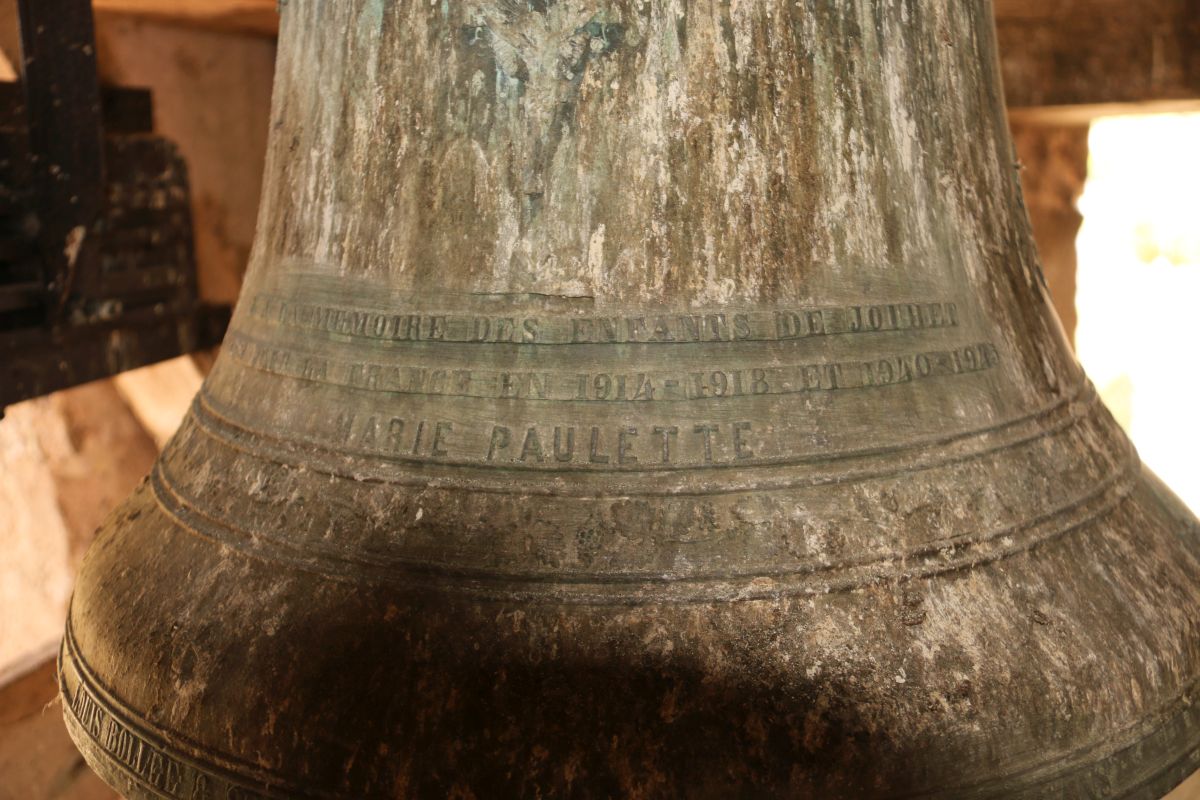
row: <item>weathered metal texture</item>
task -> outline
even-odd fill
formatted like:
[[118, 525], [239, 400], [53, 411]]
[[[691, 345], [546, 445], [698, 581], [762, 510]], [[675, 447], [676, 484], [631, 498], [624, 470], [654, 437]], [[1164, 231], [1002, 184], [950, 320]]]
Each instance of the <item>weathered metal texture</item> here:
[[143, 487], [106, 524], [83, 564], [63, 645], [61, 682], [68, 726], [93, 767], [128, 797], [1141, 797], [1156, 797], [1196, 768], [1200, 710], [1191, 703], [1200, 662], [1200, 531], [1194, 518], [1145, 470], [1074, 362], [1046, 298], [1022, 205], [1001, 99], [990, 3], [953, 0], [404, 2], [291, 0], [285, 7], [264, 207], [251, 271], [224, 351], [179, 433]]

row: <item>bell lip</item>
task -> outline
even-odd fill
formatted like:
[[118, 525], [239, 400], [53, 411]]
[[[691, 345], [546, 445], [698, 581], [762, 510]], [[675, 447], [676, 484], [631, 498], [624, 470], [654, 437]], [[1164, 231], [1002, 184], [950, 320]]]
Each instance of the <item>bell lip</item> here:
[[[191, 750], [205, 750], [209, 758], [195, 757], [177, 743], [187, 742], [186, 737], [158, 728], [118, 698], [94, 676], [78, 652], [69, 615], [66, 630], [58, 652], [58, 675], [59, 693], [68, 734], [90, 767], [111, 787], [127, 799], [213, 797], [234, 800], [287, 800], [291, 798], [337, 798], [336, 794], [297, 787], [243, 760], [191, 744]], [[116, 744], [149, 775], [143, 774], [109, 750], [78, 715], [84, 707], [110, 746]], [[81, 702], [81, 690], [87, 697]], [[156, 759], [159, 767], [151, 766]]]
[[[59, 688], [67, 732], [91, 768], [110, 786], [130, 800], [145, 798], [189, 798], [200, 781], [210, 790], [224, 790], [213, 796], [253, 800], [286, 800], [293, 797], [332, 800], [351, 795], [296, 787], [287, 780], [229, 755], [208, 751], [212, 761], [197, 756], [174, 744], [186, 738], [154, 726], [109, 692], [93, 675], [76, 647], [69, 617], [58, 659]], [[1159, 800], [1200, 769], [1200, 705], [1188, 699], [1200, 685], [1198, 678], [1150, 723], [1139, 725], [1139, 733], [1113, 746], [1106, 740], [1096, 741], [1057, 762], [1067, 762], [1066, 768], [1053, 770], [1054, 760], [975, 783], [925, 791], [879, 795], [883, 797], [952, 799], [979, 798], [1035, 799], [1053, 795], [1068, 798], [1121, 798], [1125, 800]], [[150, 779], [114, 755], [86, 727], [77, 714], [81, 690], [87, 695], [87, 701], [109, 719], [103, 730], [125, 735], [144, 770], [154, 757], [171, 766], [157, 775], [175, 775], [167, 781], [174, 786], [154, 787]], [[1151, 770], [1145, 769], [1145, 752], [1166, 754]], [[1098, 761], [1090, 758], [1099, 750], [1112, 750]], [[239, 763], [258, 778], [247, 778], [238, 768]], [[69, 685], [74, 675], [74, 692]]]

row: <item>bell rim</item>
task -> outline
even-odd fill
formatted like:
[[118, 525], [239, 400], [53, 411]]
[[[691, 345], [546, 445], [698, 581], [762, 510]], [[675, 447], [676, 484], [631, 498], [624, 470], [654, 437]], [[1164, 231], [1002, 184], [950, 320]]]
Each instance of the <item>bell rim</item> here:
[[[107, 783], [132, 800], [144, 798], [189, 798], [200, 780], [208, 790], [223, 786], [225, 794], [205, 795], [250, 800], [286, 800], [293, 797], [314, 800], [341, 800], [354, 795], [299, 787], [284, 778], [233, 756], [196, 745], [210, 760], [171, 744], [185, 739], [177, 733], [164, 730], [140, 716], [102, 684], [79, 652], [69, 616], [58, 657], [58, 678], [64, 718], [69, 735], [94, 771]], [[943, 787], [927, 792], [882, 793], [876, 796], [890, 800], [954, 800], [1004, 798], [1033, 800], [1051, 795], [1066, 798], [1119, 798], [1123, 800], [1159, 800], [1200, 768], [1200, 705], [1190, 699], [1200, 688], [1200, 675], [1172, 699], [1166, 709], [1158, 709], [1152, 722], [1137, 720], [1124, 728], [1136, 732], [1113, 744], [1109, 736], [1075, 749], [1069, 756], [1052, 758], [977, 783]], [[177, 775], [178, 786], [188, 779], [189, 793], [180, 794], [150, 785], [151, 780], [108, 750], [85, 726], [76, 709], [92, 704], [111, 720], [107, 728], [109, 741], [128, 735], [140, 755], [148, 749], [152, 755], [136, 757], [143, 768], [156, 756], [172, 766], [157, 775]], [[1145, 751], [1167, 754], [1149, 771], [1145, 769]], [[244, 772], [257, 773], [259, 780], [248, 780]], [[68, 676], [73, 673], [76, 683], [72, 693]], [[1102, 758], [1093, 760], [1096, 751], [1109, 751]], [[1066, 760], [1066, 768], [1052, 768]]]

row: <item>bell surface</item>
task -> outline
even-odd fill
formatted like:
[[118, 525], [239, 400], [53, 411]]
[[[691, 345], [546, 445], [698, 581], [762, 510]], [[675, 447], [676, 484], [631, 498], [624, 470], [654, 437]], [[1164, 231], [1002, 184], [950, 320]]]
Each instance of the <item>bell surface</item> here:
[[[68, 728], [92, 767], [128, 798], [673, 797], [1157, 798], [1199, 766], [1200, 528], [1184, 506], [1145, 469], [1077, 365], [1048, 302], [1026, 219], [1001, 97], [991, 5], [987, 0], [290, 0], [284, 7], [264, 197], [251, 268], [222, 356], [150, 477], [104, 525], [80, 572], [62, 650], [60, 679]], [[1112, 324], [1153, 325], [1152, 309], [1134, 308]]]

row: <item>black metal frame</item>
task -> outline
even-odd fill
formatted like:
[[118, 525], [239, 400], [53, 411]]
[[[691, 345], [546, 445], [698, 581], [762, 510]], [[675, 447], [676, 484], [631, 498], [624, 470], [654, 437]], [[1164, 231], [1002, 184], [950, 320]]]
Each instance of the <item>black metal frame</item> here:
[[0, 84], [0, 414], [6, 404], [218, 344], [228, 323], [229, 308], [204, 305], [198, 301], [189, 190], [185, 164], [170, 141], [153, 135], [151, 96], [145, 90], [101, 89], [97, 76], [94, 31], [90, 0], [18, 0], [22, 35], [21, 84]]

